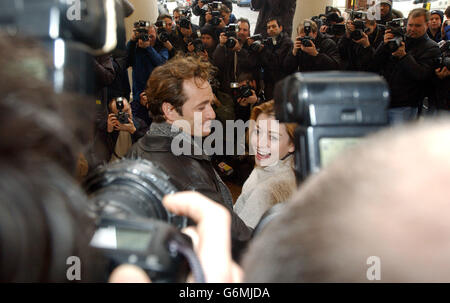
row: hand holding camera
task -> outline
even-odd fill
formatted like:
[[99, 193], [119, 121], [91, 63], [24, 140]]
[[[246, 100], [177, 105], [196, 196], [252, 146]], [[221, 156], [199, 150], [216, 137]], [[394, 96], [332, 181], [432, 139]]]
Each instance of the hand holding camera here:
[[237, 101], [239, 105], [244, 107], [253, 104], [257, 103], [258, 99], [254, 90], [248, 85], [244, 85], [239, 88], [239, 95]]
[[354, 42], [361, 45], [365, 48], [369, 47], [370, 45], [370, 43], [368, 35], [364, 32], [361, 33], [362, 37], [362, 38], [358, 40], [355, 40], [353, 39]]
[[406, 55], [405, 42], [401, 42], [401, 46], [399, 47], [398, 48], [395, 52], [392, 53], [393, 56], [398, 58], [400, 59], [404, 57]]
[[310, 39], [304, 38], [300, 38], [303, 40], [300, 40], [300, 49], [307, 54], [311, 56], [317, 56], [319, 53], [316, 48], [314, 42]]

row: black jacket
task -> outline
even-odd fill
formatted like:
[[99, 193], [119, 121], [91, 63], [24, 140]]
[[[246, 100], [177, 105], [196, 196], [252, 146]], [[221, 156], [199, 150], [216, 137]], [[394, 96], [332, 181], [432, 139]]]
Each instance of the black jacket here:
[[263, 69], [264, 73], [264, 82], [265, 86], [264, 90], [267, 98], [272, 100], [273, 94], [273, 90], [276, 83], [286, 77], [287, 73], [283, 67], [283, 61], [291, 50], [293, 44], [291, 38], [285, 33], [283, 32], [278, 36], [276, 45], [266, 45], [258, 56], [254, 56], [257, 60]]
[[203, 154], [201, 155], [181, 155], [177, 156], [172, 152], [171, 145], [173, 139], [176, 135], [176, 133], [167, 134], [167, 129], [170, 133], [170, 125], [166, 123], [153, 123], [149, 132], [135, 144], [132, 147], [128, 155], [131, 159], [141, 158], [149, 160], [156, 164], [175, 180], [180, 191], [196, 191], [219, 203], [229, 210], [232, 216], [232, 222], [231, 231], [235, 254], [241, 244], [242, 245], [250, 239], [252, 231], [245, 224], [233, 211], [231, 194], [226, 186], [215, 171], [212, 163], [210, 157]]
[[328, 38], [325, 38], [322, 34], [318, 33], [318, 37], [313, 41], [319, 54], [315, 57], [305, 53], [299, 49], [296, 56], [293, 55], [291, 48], [284, 60], [283, 64], [285, 71], [291, 74], [298, 71], [302, 72], [309, 71], [334, 70], [339, 70], [341, 61], [337, 47], [334, 41]]
[[272, 17], [276, 17], [280, 18], [281, 24], [283, 27], [283, 31], [287, 33], [289, 37], [292, 33], [292, 27], [296, 6], [296, 0], [251, 0], [251, 4], [253, 8], [259, 10], [259, 13], [255, 29], [254, 34], [266, 34], [266, 26], [267, 18]]
[[385, 78], [389, 85], [391, 93], [391, 100], [390, 107], [402, 107], [407, 106], [414, 107], [418, 107], [425, 96], [425, 89], [428, 81], [432, 79], [434, 72], [434, 62], [440, 55], [440, 51], [438, 45], [425, 34], [422, 38], [414, 39], [408, 38], [406, 41], [406, 54], [403, 58], [399, 59], [393, 56], [387, 46], [383, 42], [377, 49], [374, 57], [373, 64]]
[[[225, 46], [219, 44], [213, 54], [213, 59], [214, 65], [218, 68], [218, 72], [217, 77], [220, 83], [220, 90], [228, 94], [233, 95], [232, 89], [230, 87], [230, 82], [237, 82], [238, 75], [242, 72], [251, 72], [255, 70], [255, 60], [250, 58], [251, 55], [244, 46], [238, 53], [229, 49]], [[237, 54], [236, 74], [235, 71], [235, 54]]]
[[[341, 57], [342, 61], [342, 67], [344, 70], [357, 71], [368, 71], [373, 57], [375, 52], [375, 48], [371, 44], [369, 47], [365, 48], [361, 45], [355, 42], [350, 38], [345, 35], [339, 40], [338, 45], [339, 53]], [[384, 36], [381, 37], [384, 39]]]

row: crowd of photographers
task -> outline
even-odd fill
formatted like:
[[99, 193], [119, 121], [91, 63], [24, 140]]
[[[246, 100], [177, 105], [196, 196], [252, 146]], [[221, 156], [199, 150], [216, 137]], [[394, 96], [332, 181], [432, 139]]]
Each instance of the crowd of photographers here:
[[[25, 150], [35, 145], [41, 148], [42, 157], [54, 157], [71, 163], [78, 156], [78, 168], [84, 161], [91, 172], [100, 165], [127, 157], [138, 162], [116, 162], [110, 171], [104, 167], [101, 177], [95, 175], [84, 184], [100, 204], [106, 201], [128, 201], [126, 211], [135, 214], [155, 214], [148, 201], [156, 198], [162, 200], [162, 193], [170, 187], [165, 183], [174, 180], [180, 190], [192, 190], [205, 194], [207, 198], [190, 193], [176, 197], [166, 198], [163, 205], [175, 214], [188, 216], [197, 223], [197, 232], [200, 237], [209, 233], [201, 227], [210, 226], [208, 249], [200, 252], [208, 281], [235, 282], [242, 279], [229, 272], [252, 236], [253, 230], [266, 210], [275, 204], [286, 201], [296, 188], [293, 161], [295, 124], [275, 123], [274, 105], [273, 101], [275, 84], [292, 73], [331, 70], [375, 72], [383, 76], [389, 85], [391, 96], [388, 119], [394, 124], [416, 119], [420, 115], [450, 110], [449, 87], [450, 72], [449, 9], [444, 13], [440, 11], [413, 10], [406, 19], [393, 9], [391, 1], [381, 1], [381, 20], [368, 20], [364, 12], [352, 11], [343, 15], [337, 8], [327, 7], [325, 13], [303, 21], [292, 29], [296, 38], [291, 39], [290, 21], [277, 15], [268, 15], [264, 22], [264, 30], [252, 36], [249, 20], [233, 14], [231, 1], [193, 1], [192, 8], [175, 8], [173, 15], [161, 14], [155, 23], [137, 19], [125, 53], [95, 57], [97, 93], [94, 142], [87, 151], [76, 149], [82, 156], [67, 153], [71, 137], [65, 132], [65, 124], [76, 123], [74, 133], [86, 131], [80, 119], [75, 123], [58, 112], [56, 121], [45, 116], [47, 112], [34, 108], [31, 126], [44, 133], [30, 143], [27, 137], [10, 138], [11, 146], [2, 147], [5, 154], [17, 148]], [[258, 150], [254, 158], [232, 156], [210, 157], [204, 154], [187, 156], [174, 155], [171, 143], [178, 133], [173, 133], [171, 125], [184, 118], [195, 129], [195, 112], [204, 114], [200, 126], [202, 138], [211, 134], [211, 120], [227, 121], [238, 120], [268, 121], [269, 129], [259, 125], [257, 131], [281, 143], [275, 163], [262, 164], [272, 156], [272, 151]], [[290, 277], [289, 269], [299, 267], [280, 257], [281, 265], [264, 272], [264, 265], [252, 266], [258, 246], [254, 246], [244, 263], [248, 271], [247, 281], [300, 281], [294, 272]], [[23, 187], [32, 197], [42, 186], [68, 200], [87, 200], [79, 191], [63, 197], [65, 185], [55, 189], [43, 181], [47, 176], [50, 181], [66, 178], [65, 172], [51, 173], [45, 171], [31, 175], [30, 184], [21, 185], [19, 177], [15, 188]], [[347, 181], [343, 167], [350, 167], [353, 159], [348, 156], [340, 166], [336, 165], [323, 182], [351, 182], [361, 179], [358, 171]], [[277, 235], [268, 239], [289, 251], [289, 245], [295, 241], [295, 218], [284, 215], [294, 223], [286, 239]], [[358, 160], [361, 165], [377, 158], [377, 151], [382, 150], [384, 136], [373, 139], [374, 151], [367, 160], [364, 156], [370, 149], [361, 149]], [[227, 277], [210, 277], [222, 264], [206, 264], [213, 251], [229, 263], [224, 267]], [[342, 197], [339, 190], [322, 191], [320, 186], [312, 182], [306, 189], [304, 198], [319, 193], [327, 197]], [[222, 178], [242, 186], [246, 180], [250, 180], [235, 205], [230, 192]], [[162, 171], [148, 177], [140, 173], [142, 159], [154, 161]], [[63, 148], [47, 150], [53, 144], [46, 144], [50, 137], [46, 132], [52, 127], [57, 130], [56, 135]], [[394, 144], [398, 134], [387, 147], [405, 152], [412, 145], [406, 141], [399, 147]], [[17, 163], [34, 164], [42, 160], [28, 157], [19, 153]], [[10, 96], [9, 90], [21, 86], [15, 77], [10, 85], [3, 87], [6, 96]], [[227, 209], [230, 218], [223, 214], [223, 209], [214, 209], [208, 197]], [[160, 188], [150, 188], [148, 196], [144, 195], [148, 180], [159, 184]], [[258, 201], [266, 199], [270, 204], [252, 208], [251, 200]], [[388, 159], [394, 173], [404, 176], [392, 159]], [[343, 207], [352, 208], [360, 199], [356, 197], [346, 202]], [[16, 162], [0, 164], [14, 173]], [[198, 25], [191, 23], [191, 13], [200, 16]], [[286, 188], [271, 188], [285, 178]], [[371, 176], [380, 183], [390, 172], [386, 170], [386, 175]], [[119, 169], [126, 170], [126, 178], [114, 175]], [[334, 280], [320, 275], [310, 280]], [[293, 203], [293, 215], [300, 216], [297, 207]], [[82, 240], [81, 249], [88, 246], [87, 237]], [[29, 95], [35, 95], [44, 88], [37, 87]], [[127, 72], [132, 67], [131, 88]], [[185, 137], [190, 140], [195, 133], [186, 133]], [[190, 141], [192, 150], [196, 149], [196, 141]], [[413, 185], [425, 185], [414, 178]], [[9, 185], [6, 181], [2, 186], [6, 193]], [[14, 198], [19, 190], [8, 192]], [[278, 189], [278, 199], [271, 196]], [[59, 199], [38, 196], [43, 200]], [[28, 133], [24, 122], [22, 133]], [[2, 79], [10, 76], [0, 72]], [[264, 169], [258, 170], [252, 161]], [[23, 90], [25, 104], [27, 90]], [[26, 122], [30, 122], [28, 117], [21, 117]], [[340, 228], [343, 222], [334, 222]], [[319, 213], [312, 207], [311, 213]], [[265, 247], [261, 240], [257, 245]], [[343, 279], [354, 280], [344, 275]]]
[[[120, 129], [129, 132], [133, 136], [133, 140], [106, 135], [118, 130], [120, 125], [113, 128], [110, 120], [105, 125], [106, 111], [102, 113], [100, 141], [107, 143], [108, 148], [100, 142], [100, 154], [94, 152], [89, 160], [94, 167], [114, 154], [118, 138], [121, 145], [129, 145], [141, 136], [135, 134], [135, 129], [149, 127], [152, 120], [147, 110], [146, 83], [154, 68], [177, 56], [194, 56], [210, 62], [218, 69], [212, 85], [216, 99], [214, 106], [219, 121], [239, 119], [247, 122], [253, 107], [272, 99], [275, 83], [295, 72], [324, 71], [328, 70], [365, 71], [378, 73], [386, 79], [391, 91], [391, 101], [389, 109], [389, 119], [392, 124], [415, 119], [420, 115], [433, 114], [450, 108], [449, 94], [450, 54], [448, 8], [445, 17], [442, 11], [427, 12], [423, 9], [416, 9], [406, 18], [392, 7], [392, 0], [380, 1], [380, 20], [370, 20], [366, 12], [352, 11], [342, 14], [337, 8], [327, 7], [325, 13], [300, 22], [294, 29], [294, 41], [286, 30], [293, 21], [270, 14], [264, 21], [264, 30], [252, 36], [249, 20], [233, 15], [231, 1], [193, 1], [191, 7], [174, 9], [173, 16], [162, 13], [154, 24], [146, 21], [136, 21], [130, 40], [127, 45], [128, 53], [125, 58], [103, 58], [104, 64], [99, 64], [100, 79], [107, 80], [105, 69], [115, 75], [115, 82], [100, 81], [100, 86], [107, 85], [107, 103], [117, 97], [128, 98], [130, 91], [126, 69], [132, 66], [132, 81], [131, 124], [138, 120], [137, 125]], [[194, 24], [191, 20], [192, 13], [199, 16], [199, 24]]]

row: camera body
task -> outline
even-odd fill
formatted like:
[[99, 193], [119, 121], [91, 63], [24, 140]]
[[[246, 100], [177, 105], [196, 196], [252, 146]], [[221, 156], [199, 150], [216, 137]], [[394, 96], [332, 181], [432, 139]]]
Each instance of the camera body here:
[[116, 106], [118, 111], [119, 111], [116, 117], [121, 124], [129, 124], [129, 114], [125, 112], [123, 112], [124, 106], [123, 100], [125, 100], [122, 97], [118, 97], [116, 100]]
[[394, 38], [388, 41], [387, 45], [390, 51], [393, 52], [397, 51], [398, 49], [401, 45], [401, 43], [405, 41], [407, 19], [399, 18], [395, 19], [391, 21], [386, 23], [386, 29], [390, 29], [392, 34], [394, 35]]
[[254, 41], [249, 47], [250, 51], [254, 52], [258, 52], [262, 50], [263, 46], [275, 46], [277, 43], [276, 39], [275, 39], [271, 37], [264, 39], [262, 35], [261, 34], [257, 34], [257, 35], [252, 36], [248, 39], [254, 40]]
[[183, 16], [183, 17], [180, 18], [179, 24], [180, 28], [182, 28], [189, 29], [191, 26], [191, 22], [189, 18]]
[[362, 39], [363, 37], [362, 33], [365, 31], [365, 22], [361, 20], [355, 20], [352, 22], [355, 27], [355, 30], [350, 33], [350, 38], [357, 41], [358, 40]]
[[148, 27], [150, 26], [150, 22], [144, 20], [140, 20], [134, 23], [134, 30], [135, 30], [137, 34], [136, 36], [138, 40], [140, 40], [145, 41], [143, 42], [149, 41]]
[[91, 246], [99, 250], [101, 254], [108, 260], [106, 270], [108, 274], [121, 264], [132, 264], [137, 266], [145, 271], [153, 282], [160, 283], [169, 282], [185, 282], [189, 271], [189, 267], [185, 258], [173, 249], [173, 245], [177, 245], [177, 243], [187, 243], [184, 245], [192, 247], [192, 243], [189, 237], [185, 236], [173, 226], [162, 221], [151, 219], [135, 218], [128, 220], [105, 216], [100, 219], [91, 241]]
[[170, 36], [166, 28], [165, 29], [166, 24], [165, 21], [161, 20], [160, 20], [156, 22], [155, 25], [157, 28], [157, 36], [158, 40], [164, 43], [168, 41]]
[[225, 34], [228, 38], [225, 44], [228, 49], [233, 49], [236, 45], [238, 43], [237, 36], [238, 31], [239, 33], [239, 28], [237, 24], [230, 24], [224, 28], [224, 32]]
[[221, 15], [220, 11], [212, 10], [211, 13], [212, 19], [210, 20], [210, 24], [215, 27], [217, 27], [221, 22]]
[[434, 63], [435, 68], [441, 68], [445, 67], [450, 70], [450, 41], [444, 41], [444, 40], [439, 43], [441, 54], [441, 55]]
[[193, 40], [192, 43], [194, 46], [194, 52], [201, 52], [205, 51], [205, 48], [201, 39], [199, 38], [197, 38]]
[[380, 76], [375, 74], [359, 72], [313, 72], [309, 73], [296, 73], [277, 83], [274, 93], [276, 116], [280, 122], [293, 123], [299, 123], [295, 133], [296, 142], [295, 169], [297, 180], [302, 181], [310, 175], [319, 171], [321, 167], [328, 165], [342, 150], [355, 143], [359, 142], [361, 137], [385, 127], [388, 123], [387, 110], [389, 102], [389, 88], [385, 80]]
[[240, 86], [237, 93], [237, 99], [242, 98], [247, 98], [253, 95], [253, 91], [252, 93], [253, 88], [249, 85], [242, 85], [244, 86]]
[[304, 38], [299, 37], [298, 36], [297, 41], [300, 41], [303, 46], [307, 47], [311, 47], [312, 45], [311, 40], [312, 42], [312, 38], [310, 37], [302, 37]]

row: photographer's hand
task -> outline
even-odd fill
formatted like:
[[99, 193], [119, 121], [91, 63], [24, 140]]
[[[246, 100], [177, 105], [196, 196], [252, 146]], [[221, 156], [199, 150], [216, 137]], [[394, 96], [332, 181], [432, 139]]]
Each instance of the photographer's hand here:
[[206, 23], [210, 23], [211, 19], [212, 21], [212, 16], [210, 12], [208, 11], [207, 13], [206, 11], [205, 18]]
[[169, 42], [171, 41], [167, 41], [163, 43], [162, 43], [164, 47], [168, 49], [168, 51], [171, 51], [173, 49], [173, 45]]
[[439, 79], [443, 79], [449, 76], [450, 76], [450, 70], [447, 69], [447, 67], [442, 67], [444, 68], [439, 68], [435, 70], [435, 72], [437, 76]]
[[302, 51], [312, 56], [317, 56], [319, 54], [315, 46], [314, 42], [310, 40], [311, 45], [310, 47], [306, 47], [302, 44], [300, 47]]
[[224, 46], [225, 45], [228, 38], [225, 34], [225, 33], [222, 32], [219, 37], [219, 42], [221, 46]]
[[302, 37], [300, 36], [299, 35], [296, 39], [294, 43], [294, 45], [292, 53], [295, 57], [297, 54], [299, 49], [300, 51], [302, 44], [300, 41], [296, 40]]
[[322, 33], [326, 33], [328, 29], [328, 26], [324, 25], [321, 26], [319, 31]]
[[390, 40], [394, 38], [394, 34], [392, 34], [390, 29], [388, 29], [385, 31], [384, 40], [384, 44], [387, 44]]
[[404, 57], [407, 54], [405, 48], [405, 43], [403, 42], [400, 43], [402, 44], [398, 49], [398, 50], [392, 53], [392, 55], [400, 59]]
[[151, 46], [151, 42], [149, 41], [144, 41], [140, 39], [139, 39], [138, 43], [138, 47], [145, 49]]
[[120, 124], [114, 128], [118, 131], [125, 131], [131, 133], [129, 134], [134, 134], [136, 131], [136, 129], [132, 120], [130, 116], [128, 119], [129, 123], [127, 124], [122, 124], [118, 123]]
[[189, 42], [187, 46], [187, 48], [190, 53], [194, 52], [195, 48], [194, 44], [191, 42]]
[[368, 35], [366, 33], [362, 32], [362, 36], [364, 36], [359, 40], [352, 40], [356, 43], [361, 45], [365, 48], [369, 47], [370, 45], [370, 43]]
[[108, 115], [107, 124], [107, 131], [108, 133], [112, 133], [119, 124], [120, 124], [115, 114], [112, 113]]
[[182, 192], [172, 195], [168, 195], [163, 198], [163, 205], [170, 211], [175, 214], [188, 217], [198, 224], [194, 227], [190, 227], [186, 233], [193, 236], [195, 251], [199, 257], [208, 283], [237, 283], [242, 281], [242, 269], [231, 259], [231, 236], [230, 232], [231, 224], [231, 217], [229, 211], [219, 204], [196, 192]]

